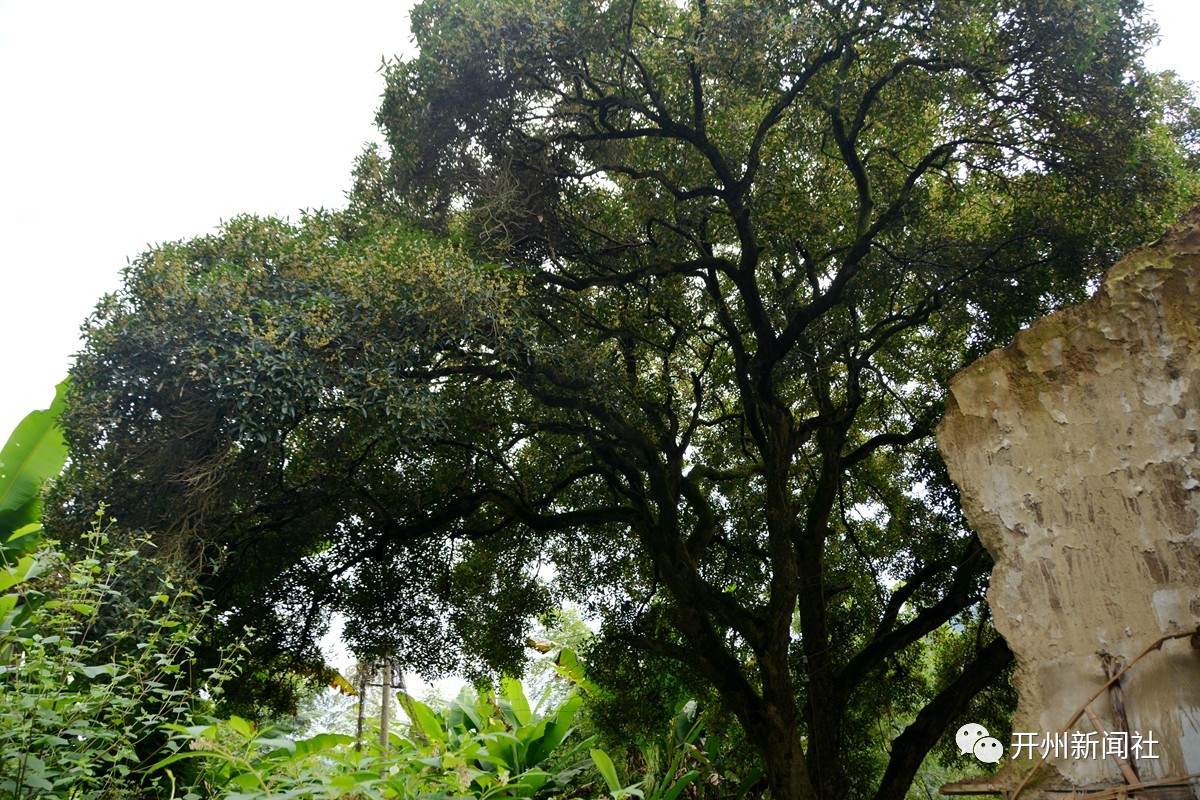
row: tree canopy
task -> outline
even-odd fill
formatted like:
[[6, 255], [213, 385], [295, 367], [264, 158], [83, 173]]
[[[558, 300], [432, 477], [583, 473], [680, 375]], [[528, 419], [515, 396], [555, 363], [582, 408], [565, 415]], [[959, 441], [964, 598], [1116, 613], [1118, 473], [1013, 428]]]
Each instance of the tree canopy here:
[[[75, 370], [67, 433], [77, 456], [60, 490], [62, 525], [103, 499], [124, 525], [153, 531], [172, 551], [221, 568], [208, 579], [229, 624], [259, 623], [264, 647], [302, 653], [330, 609], [344, 612], [355, 648], [390, 653], [417, 669], [518, 669], [528, 618], [568, 600], [602, 623], [593, 663], [644, 705], [655, 672], [716, 695], [742, 726], [778, 798], [904, 797], [924, 757], [1010, 667], [1011, 653], [989, 627], [982, 597], [990, 561], [963, 521], [931, 439], [948, 377], [1030, 320], [1077, 298], [1127, 248], [1155, 234], [1194, 197], [1188, 100], [1169, 79], [1145, 73], [1138, 60], [1152, 30], [1130, 0], [776, 1], [425, 0], [411, 15], [420, 55], [390, 64], [379, 121], [388, 143], [359, 160], [349, 209], [288, 223], [240, 217], [213, 236], [158, 247], [131, 264], [123, 289], [100, 304]], [[954, 638], [935, 676], [919, 667], [935, 636]]]

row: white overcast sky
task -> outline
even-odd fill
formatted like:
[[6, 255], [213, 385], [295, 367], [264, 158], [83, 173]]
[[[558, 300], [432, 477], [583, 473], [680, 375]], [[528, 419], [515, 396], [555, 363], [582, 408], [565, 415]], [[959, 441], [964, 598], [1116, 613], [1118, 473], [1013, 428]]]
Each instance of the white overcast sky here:
[[[0, 0], [0, 443], [27, 411], [46, 406], [78, 346], [78, 327], [101, 295], [118, 287], [121, 267], [150, 244], [203, 234], [237, 213], [294, 215], [298, 209], [341, 206], [353, 160], [366, 142], [377, 138], [372, 121], [382, 87], [380, 59], [409, 51], [408, 1], [388, 3], [348, 0], [327, 3], [265, 0], [57, 2], [53, 0]], [[1149, 59], [1154, 69], [1175, 69], [1187, 80], [1200, 82], [1200, 4], [1192, 0], [1156, 0], [1150, 6], [1161, 27], [1162, 40]]]

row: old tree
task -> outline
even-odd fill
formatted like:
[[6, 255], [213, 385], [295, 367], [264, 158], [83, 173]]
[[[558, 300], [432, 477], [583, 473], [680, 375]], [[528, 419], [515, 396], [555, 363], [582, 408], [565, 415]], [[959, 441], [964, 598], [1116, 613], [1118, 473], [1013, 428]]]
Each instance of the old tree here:
[[[1076, 298], [1125, 249], [1154, 234], [1187, 203], [1191, 110], [1169, 78], [1145, 74], [1138, 58], [1151, 33], [1135, 0], [688, 0], [426, 0], [411, 15], [420, 56], [390, 65], [379, 120], [389, 146], [360, 159], [350, 208], [290, 223], [240, 218], [215, 236], [159, 247], [132, 264], [123, 290], [100, 304], [77, 367], [69, 433], [78, 456], [60, 489], [63, 526], [103, 499], [123, 525], [153, 530], [175, 551], [221, 567], [206, 578], [231, 623], [255, 621], [263, 648], [304, 649], [331, 608], [347, 614], [349, 639], [362, 651], [386, 651], [418, 668], [516, 668], [526, 621], [557, 603], [573, 601], [602, 623], [595, 668], [645, 706], [640, 682], [674, 671], [695, 692], [712, 692], [741, 725], [778, 800], [904, 797], [923, 759], [1012, 661], [981, 606], [989, 560], [961, 520], [930, 438], [947, 378], [1025, 322]], [[953, 659], [933, 667], [921, 661], [937, 631], [953, 639]]]

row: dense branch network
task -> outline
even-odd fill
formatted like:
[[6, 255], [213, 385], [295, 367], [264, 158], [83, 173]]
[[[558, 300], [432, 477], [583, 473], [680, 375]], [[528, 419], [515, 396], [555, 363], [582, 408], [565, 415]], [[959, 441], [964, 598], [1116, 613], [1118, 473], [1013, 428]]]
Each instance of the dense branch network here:
[[[1161, 135], [1152, 86], [1135, 59], [1146, 30], [1133, 8], [1060, 2], [721, 2], [428, 0], [412, 12], [420, 56], [391, 65], [380, 118], [389, 152], [363, 155], [349, 209], [290, 225], [244, 218], [214, 238], [167, 247], [137, 262], [126, 290], [98, 312], [75, 383], [86, 388], [71, 425], [95, 462], [77, 467], [75, 509], [109, 493], [133, 499], [117, 512], [132, 524], [164, 531], [226, 565], [215, 577], [239, 611], [272, 618], [280, 598], [350, 614], [357, 646], [389, 649], [415, 666], [519, 669], [525, 620], [561, 602], [579, 603], [602, 625], [598, 648], [626, 654], [631, 681], [642, 658], [657, 658], [692, 676], [737, 718], [764, 765], [777, 798], [903, 797], [942, 730], [981, 698], [1011, 662], [980, 607], [989, 559], [964, 524], [930, 438], [947, 378], [1024, 322], [1084, 292], [1087, 280], [1186, 201], [1175, 145]], [[938, 649], [955, 653], [957, 668], [926, 680], [916, 666]], [[855, 767], [862, 752], [886, 752], [882, 769]], [[153, 454], [176, 439], [187, 443], [169, 465]], [[895, 736], [874, 740], [869, 719], [887, 719]]]

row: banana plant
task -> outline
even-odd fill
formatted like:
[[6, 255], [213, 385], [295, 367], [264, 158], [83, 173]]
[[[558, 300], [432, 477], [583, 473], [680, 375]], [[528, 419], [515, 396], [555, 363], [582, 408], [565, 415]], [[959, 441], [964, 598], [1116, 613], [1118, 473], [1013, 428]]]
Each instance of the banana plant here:
[[[54, 401], [48, 409], [29, 413], [10, 435], [0, 454], [0, 641], [9, 642], [9, 633], [19, 630], [32, 611], [31, 595], [21, 590], [36, 577], [43, 569], [33, 554], [41, 538], [41, 509], [40, 492], [45, 481], [59, 474], [66, 460], [67, 449], [57, 422], [64, 407], [68, 383], [64, 381], [58, 385]], [[0, 646], [0, 665], [7, 664], [13, 656], [10, 643]]]
[[481, 794], [499, 794], [510, 797], [543, 797], [561, 792], [572, 779], [594, 764], [587, 752], [595, 737], [587, 738], [563, 750], [561, 746], [573, 731], [573, 722], [582, 704], [579, 696], [571, 695], [550, 713], [543, 715], [533, 710], [519, 680], [504, 678], [498, 691], [478, 694], [467, 686], [441, 713], [407, 695], [403, 705], [411, 716], [414, 734], [428, 743], [436, 752], [418, 760], [432, 767], [465, 769]]
[[[721, 736], [704, 735], [704, 717], [696, 700], [687, 700], [677, 707], [671, 733], [658, 743], [648, 742], [641, 746], [642, 763], [646, 765], [644, 781], [625, 788], [616, 780], [615, 769], [608, 773], [601, 771], [613, 797], [620, 800], [619, 790], [625, 794], [636, 794], [646, 800], [677, 800], [688, 790], [686, 797], [697, 798], [713, 796], [710, 792], [715, 790], [719, 796], [743, 800], [765, 774], [760, 767], [754, 766], [742, 776], [735, 794], [731, 795], [720, 787], [734, 785], [729, 781], [738, 780], [734, 775], [722, 772], [720, 748]], [[663, 767], [659, 754], [670, 753]]]
[[682, 791], [701, 776], [701, 772], [695, 768], [684, 770], [690, 754], [700, 751], [695, 745], [702, 729], [701, 716], [695, 701], [689, 701], [680, 707], [674, 720], [673, 736], [671, 740], [671, 755], [666, 770], [659, 779], [651, 781], [645, 800], [676, 800]]
[[29, 413], [11, 434], [0, 453], [0, 562], [7, 566], [35, 549], [40, 535], [41, 504], [40, 491], [44, 483], [61, 471], [67, 456], [67, 448], [57, 422], [65, 406], [68, 381], [58, 384], [54, 400], [49, 409]]
[[290, 741], [237, 716], [226, 720], [200, 719], [193, 725], [168, 725], [176, 751], [151, 768], [165, 773], [178, 762], [191, 761], [199, 771], [200, 781], [222, 796], [258, 800], [287, 797], [320, 798], [360, 797], [366, 800], [446, 800], [471, 797], [477, 800], [540, 799], [560, 794], [576, 775], [609, 758], [598, 749], [587, 755], [592, 737], [564, 749], [581, 702], [574, 697], [543, 715], [532, 709], [518, 681], [505, 679], [496, 693], [465, 690], [442, 711], [405, 695], [403, 705], [409, 715], [413, 730], [412, 740], [394, 734], [387, 750], [370, 743], [358, 749], [352, 737], [326, 734], [302, 741]]

